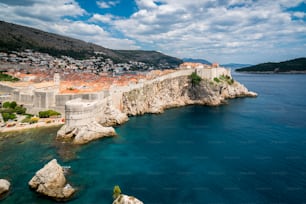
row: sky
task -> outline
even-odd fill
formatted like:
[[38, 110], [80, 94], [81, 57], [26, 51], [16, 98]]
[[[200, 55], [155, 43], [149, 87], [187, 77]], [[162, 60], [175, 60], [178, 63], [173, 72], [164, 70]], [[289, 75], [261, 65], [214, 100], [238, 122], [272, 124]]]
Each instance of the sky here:
[[79, 39], [113, 49], [131, 49], [154, 50], [180, 58], [198, 58], [221, 63], [243, 63], [254, 64], [271, 61], [276, 62], [301, 57], [306, 57], [306, 0], [95, 0], [0, 0], [0, 20], [37, 28], [46, 31]]

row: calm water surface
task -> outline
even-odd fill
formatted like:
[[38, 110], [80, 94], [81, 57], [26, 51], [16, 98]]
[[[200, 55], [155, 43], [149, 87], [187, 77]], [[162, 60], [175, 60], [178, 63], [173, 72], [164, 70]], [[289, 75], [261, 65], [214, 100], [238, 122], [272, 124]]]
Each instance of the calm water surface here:
[[147, 204], [156, 204], [163, 203], [172, 204], [187, 203], [191, 204], [220, 203], [306, 203], [306, 75], [259, 75], [235, 74], [235, 78], [244, 84], [250, 89], [259, 93], [259, 98], [248, 98], [231, 100], [227, 105], [216, 107], [191, 106], [169, 110], [160, 115], [148, 115], [130, 118], [129, 122], [115, 129], [120, 136], [96, 141], [84, 146], [71, 146], [58, 143], [53, 140], [58, 128], [40, 129], [23, 132], [22, 134], [10, 133], [1, 136], [11, 136], [7, 138], [0, 137], [0, 178], [8, 178], [12, 184], [12, 190], [9, 196], [4, 199], [1, 203], [54, 203], [28, 190], [27, 182], [32, 178], [36, 171], [53, 158], [57, 158], [60, 164], [71, 166], [71, 171], [68, 177], [69, 182], [78, 189], [78, 193], [69, 203], [107, 204], [112, 202], [112, 189], [114, 185], [119, 185], [123, 193], [136, 196]]

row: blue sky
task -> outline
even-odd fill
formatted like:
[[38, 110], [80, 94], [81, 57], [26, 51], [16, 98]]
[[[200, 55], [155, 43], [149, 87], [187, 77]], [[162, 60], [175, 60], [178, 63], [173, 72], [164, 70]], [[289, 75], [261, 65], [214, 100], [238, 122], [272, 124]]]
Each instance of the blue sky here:
[[0, 0], [0, 20], [24, 25], [98, 44], [112, 49], [134, 49], [155, 50], [181, 58], [186, 57], [206, 59], [213, 62], [226, 63], [233, 62], [253, 64], [270, 61], [280, 61], [300, 57], [306, 57], [306, 0], [196, 0], [190, 1], [184, 0], [49, 0]]

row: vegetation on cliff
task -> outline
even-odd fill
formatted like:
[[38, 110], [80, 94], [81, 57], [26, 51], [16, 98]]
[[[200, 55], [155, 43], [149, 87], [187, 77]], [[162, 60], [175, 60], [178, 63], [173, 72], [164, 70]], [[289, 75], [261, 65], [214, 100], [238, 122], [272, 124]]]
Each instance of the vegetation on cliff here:
[[248, 67], [239, 69], [236, 69], [236, 71], [241, 72], [272, 72], [276, 73], [287, 72], [305, 72], [306, 70], [306, 58], [298, 58], [296, 59], [290, 60], [277, 63], [270, 62], [268, 63], [264, 63]]
[[198, 73], [193, 72], [189, 77], [191, 81], [191, 83], [193, 87], [200, 84], [200, 83], [202, 79], [199, 75], [196, 74]]
[[121, 190], [119, 186], [117, 185], [115, 185], [113, 189], [113, 197], [114, 201], [121, 193]]
[[231, 77], [226, 75], [225, 77], [225, 75], [221, 75], [221, 76], [217, 78], [216, 76], [213, 80], [217, 83], [224, 82], [225, 82], [230, 85], [231, 85], [235, 82], [234, 81]]

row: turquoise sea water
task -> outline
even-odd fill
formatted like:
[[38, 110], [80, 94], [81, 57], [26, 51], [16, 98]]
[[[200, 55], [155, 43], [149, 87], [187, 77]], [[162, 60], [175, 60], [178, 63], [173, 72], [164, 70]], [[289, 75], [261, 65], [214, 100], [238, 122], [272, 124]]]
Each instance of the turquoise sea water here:
[[25, 132], [21, 134], [11, 133], [9, 138], [0, 138], [0, 178], [8, 178], [12, 184], [12, 190], [9, 196], [4, 199], [1, 203], [52, 203], [54, 202], [39, 196], [28, 189], [27, 183], [39, 168], [53, 158], [57, 158], [60, 164], [71, 166], [71, 171], [68, 177], [69, 183], [78, 188], [78, 192], [69, 203], [107, 204], [112, 202], [112, 189], [114, 185], [119, 185], [124, 194], [133, 195], [148, 204], [172, 204], [187, 203], [191, 204], [220, 203], [306, 203], [306, 75], [258, 75], [236, 74], [235, 78], [244, 84], [250, 89], [259, 93], [259, 97], [230, 100], [227, 105], [216, 107], [191, 106], [169, 110], [159, 115], [146, 115], [138, 117], [132, 117], [128, 123], [116, 128], [120, 136], [96, 141], [84, 146], [71, 146], [55, 142], [54, 137], [58, 128], [40, 129]]

